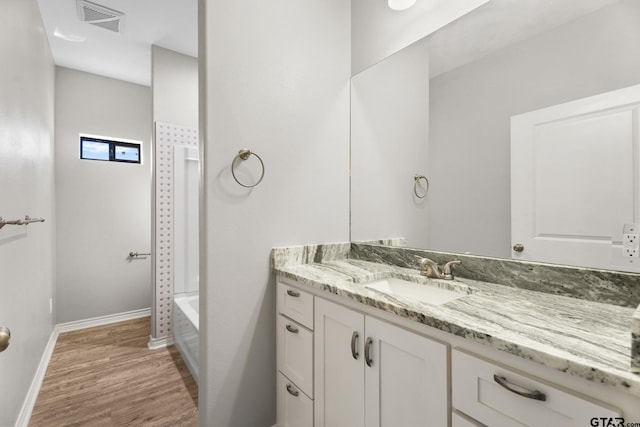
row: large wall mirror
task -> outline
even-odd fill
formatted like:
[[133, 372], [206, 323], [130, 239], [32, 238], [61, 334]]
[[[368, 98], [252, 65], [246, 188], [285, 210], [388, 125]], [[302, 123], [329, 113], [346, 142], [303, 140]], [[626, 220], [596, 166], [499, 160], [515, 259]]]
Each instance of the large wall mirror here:
[[[508, 258], [519, 258], [593, 267], [582, 255], [590, 250], [563, 248], [559, 252], [573, 252], [572, 258], [536, 259], [526, 250], [516, 254], [512, 237], [512, 173], [518, 179], [521, 172], [512, 168], [512, 118], [640, 84], [640, 0], [490, 0], [436, 31], [355, 74], [352, 78], [352, 125], [351, 240], [362, 241], [405, 236], [409, 247]], [[586, 236], [607, 246], [601, 268], [638, 271], [636, 266], [615, 265], [610, 247], [622, 238], [622, 223], [640, 222], [638, 109], [632, 98], [618, 115], [601, 120], [628, 127], [610, 142], [607, 127], [596, 143], [587, 143], [598, 130], [589, 130], [561, 156], [548, 151], [546, 157], [563, 159], [543, 185], [556, 191], [558, 198], [564, 190], [568, 197], [547, 212], [551, 219], [557, 214], [566, 223], [596, 216], [605, 224], [611, 212], [609, 239], [598, 235]], [[415, 175], [425, 175], [429, 181], [428, 197], [420, 198], [414, 194]], [[619, 193], [623, 187], [630, 202], [612, 209], [609, 194]], [[583, 188], [574, 191], [566, 182], [581, 180]], [[418, 196], [427, 190], [423, 179], [417, 182]], [[567, 165], [564, 185], [554, 186], [562, 178], [562, 164]], [[631, 167], [632, 173], [619, 173], [618, 169]], [[536, 180], [536, 192], [544, 187]], [[617, 137], [622, 148], [613, 146]], [[601, 151], [589, 151], [594, 144]], [[570, 242], [572, 236], [560, 236]], [[532, 197], [545, 197], [540, 192]], [[519, 212], [520, 217], [531, 214]]]

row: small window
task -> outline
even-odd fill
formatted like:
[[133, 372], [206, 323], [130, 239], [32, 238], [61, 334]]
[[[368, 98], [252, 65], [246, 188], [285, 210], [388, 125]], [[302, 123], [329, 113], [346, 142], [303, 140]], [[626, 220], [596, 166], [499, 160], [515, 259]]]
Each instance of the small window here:
[[81, 137], [81, 158], [84, 159], [99, 160], [110, 161], [110, 146], [109, 142], [97, 140], [92, 140], [87, 138]]
[[108, 161], [131, 163], [141, 163], [141, 143], [125, 142], [121, 140], [115, 140], [100, 138], [85, 136], [80, 136], [80, 159]]

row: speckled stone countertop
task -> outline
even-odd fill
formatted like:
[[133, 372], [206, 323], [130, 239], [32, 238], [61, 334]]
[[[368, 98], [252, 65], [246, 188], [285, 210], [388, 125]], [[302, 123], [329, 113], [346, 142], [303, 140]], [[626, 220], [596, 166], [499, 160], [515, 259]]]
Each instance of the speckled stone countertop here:
[[[273, 268], [278, 275], [294, 280], [304, 286], [341, 296], [506, 352], [582, 378], [611, 386], [640, 398], [640, 375], [633, 373], [631, 368], [638, 358], [631, 358], [632, 331], [640, 333], [640, 309], [572, 297], [552, 292], [543, 292], [457, 276], [454, 283], [435, 279], [431, 284], [439, 287], [458, 288], [465, 296], [442, 305], [434, 305], [390, 295], [363, 287], [363, 283], [373, 280], [394, 277], [425, 284], [429, 279], [419, 275], [416, 269], [382, 262], [378, 259], [373, 262], [361, 254], [354, 254], [349, 244], [287, 248], [275, 248], [273, 254]], [[412, 257], [416, 251], [408, 251]]]

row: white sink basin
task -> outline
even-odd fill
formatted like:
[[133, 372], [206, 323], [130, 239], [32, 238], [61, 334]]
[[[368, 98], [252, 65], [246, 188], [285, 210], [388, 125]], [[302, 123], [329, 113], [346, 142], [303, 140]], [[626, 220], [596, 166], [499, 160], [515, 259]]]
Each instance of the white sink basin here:
[[468, 292], [446, 289], [431, 285], [411, 282], [405, 280], [394, 278], [388, 278], [369, 282], [364, 284], [364, 287], [373, 290], [404, 300], [417, 301], [433, 305], [441, 305], [450, 302], [468, 295]]

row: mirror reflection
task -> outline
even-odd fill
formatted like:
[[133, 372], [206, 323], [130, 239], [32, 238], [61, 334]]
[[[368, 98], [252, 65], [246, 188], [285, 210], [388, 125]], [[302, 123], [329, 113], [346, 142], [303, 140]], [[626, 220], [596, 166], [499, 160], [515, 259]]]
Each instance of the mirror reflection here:
[[[594, 267], [592, 258], [602, 261], [598, 268], [638, 271], [636, 265], [621, 257], [623, 225], [640, 222], [637, 115], [632, 86], [640, 84], [640, 2], [633, 0], [570, 0], [547, 2], [536, 0], [492, 0], [422, 39], [352, 77], [352, 221], [351, 240], [360, 241], [405, 236], [410, 247]], [[543, 135], [545, 139], [533, 141], [538, 150], [529, 156], [532, 166], [512, 168], [512, 118], [517, 116], [530, 126], [523, 134]], [[430, 184], [428, 196], [422, 200], [414, 195], [414, 175], [426, 175]], [[540, 128], [539, 112], [548, 110], [560, 115], [553, 119], [562, 126]], [[513, 220], [527, 220], [536, 236], [525, 236], [512, 231]], [[585, 120], [577, 124], [575, 111], [585, 99], [596, 100], [596, 109], [580, 113]], [[511, 207], [522, 198], [538, 203], [534, 212]], [[536, 241], [550, 242], [540, 253], [533, 251]], [[523, 188], [519, 182], [528, 175], [531, 183]], [[522, 253], [512, 250], [516, 243], [525, 245]]]

